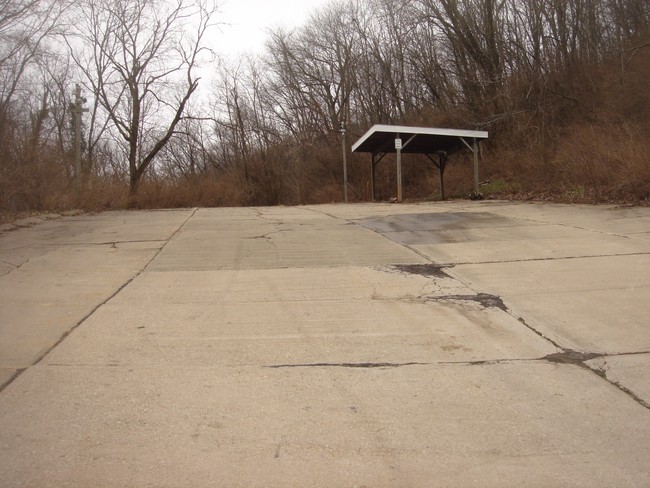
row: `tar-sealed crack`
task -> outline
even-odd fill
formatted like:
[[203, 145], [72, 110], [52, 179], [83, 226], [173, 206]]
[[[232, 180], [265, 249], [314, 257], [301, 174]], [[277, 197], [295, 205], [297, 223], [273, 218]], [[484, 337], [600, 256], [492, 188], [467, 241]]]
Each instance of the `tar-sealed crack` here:
[[570, 364], [581, 366], [586, 366], [585, 362], [595, 358], [602, 357], [604, 354], [582, 352], [569, 349], [565, 349], [561, 352], [550, 354], [542, 358], [542, 359], [553, 363]]
[[[598, 358], [604, 358], [608, 354], [577, 351], [563, 347], [555, 341], [527, 323], [523, 318], [519, 317], [518, 321], [543, 339], [554, 345], [561, 352], [553, 353], [538, 359], [542, 361], [558, 364], [574, 365], [586, 369], [595, 374], [617, 388], [646, 409], [650, 409], [650, 404], [619, 382], [607, 377], [606, 370], [596, 365], [588, 364], [588, 361]], [[486, 308], [497, 308], [509, 314], [512, 314], [501, 297], [485, 293], [476, 294], [448, 295], [429, 297], [419, 297], [427, 301], [435, 301], [439, 302], [450, 301], [473, 301]], [[451, 265], [425, 264], [406, 264], [404, 265], [393, 265], [389, 267], [400, 272], [432, 278], [453, 278], [443, 270]], [[469, 361], [463, 364], [477, 365], [500, 364], [499, 360]], [[383, 367], [390, 367], [388, 364]]]
[[404, 273], [419, 275], [426, 277], [437, 278], [452, 278], [444, 270], [447, 266], [435, 264], [400, 264], [389, 266], [391, 268]]
[[378, 362], [368, 362], [364, 363], [317, 363], [295, 364], [290, 364], [270, 365], [265, 367], [273, 369], [288, 368], [305, 368], [314, 367], [319, 368], [328, 367], [351, 368], [369, 369], [376, 368], [393, 368], [416, 365], [426, 365], [430, 363], [412, 362], [400, 363]]
[[427, 301], [472, 301], [478, 303], [485, 308], [497, 308], [505, 312], [508, 312], [508, 308], [504, 303], [501, 297], [494, 295], [483, 293], [477, 293], [479, 294], [457, 295], [446, 295], [438, 297], [427, 297]]
[[565, 350], [561, 345], [535, 328], [527, 323], [521, 316], [516, 319], [527, 328], [534, 333], [546, 341], [550, 343], [558, 349]]
[[[420, 298], [426, 301], [472, 301], [477, 303], [486, 308], [497, 308], [508, 313], [508, 309], [501, 297], [495, 295], [484, 293], [477, 294], [461, 294], [434, 296], [421, 296]], [[397, 264], [389, 267], [402, 273], [417, 275], [429, 278], [448, 279], [454, 279], [444, 271], [451, 265], [427, 264]]]
[[650, 409], [650, 404], [644, 400], [632, 391], [617, 381], [607, 377], [606, 370], [596, 365], [587, 364], [588, 361], [598, 358], [605, 358], [608, 354], [600, 353], [594, 353], [577, 351], [565, 348], [560, 352], [548, 355], [540, 359], [553, 363], [574, 365], [586, 369], [595, 374], [617, 388], [646, 409]]

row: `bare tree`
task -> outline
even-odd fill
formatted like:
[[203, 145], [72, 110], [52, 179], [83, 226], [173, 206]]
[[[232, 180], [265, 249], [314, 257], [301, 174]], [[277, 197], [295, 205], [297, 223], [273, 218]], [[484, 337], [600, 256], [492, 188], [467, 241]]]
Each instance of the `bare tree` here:
[[161, 151], [161, 173], [166, 177], [172, 179], [182, 178], [190, 180], [198, 175], [204, 175], [214, 166], [212, 154], [210, 147], [212, 141], [209, 134], [209, 126], [202, 120], [195, 118], [186, 118], [178, 124], [175, 134]]
[[306, 25], [293, 33], [279, 29], [273, 32], [267, 46], [267, 64], [273, 76], [270, 85], [270, 91], [274, 98], [277, 115], [293, 133], [300, 132], [320, 137], [339, 130], [342, 124], [347, 124], [350, 116], [350, 98], [355, 86], [355, 46], [358, 42], [358, 35], [353, 26], [357, 6], [353, 3], [328, 5], [314, 14]]
[[197, 67], [207, 49], [204, 44], [204, 38], [216, 11], [216, 5], [197, 0], [86, 0], [79, 8], [78, 37], [83, 43], [78, 48], [73, 39], [68, 42], [76, 62], [84, 72], [88, 83], [111, 122], [112, 127], [124, 142], [123, 151], [128, 161], [131, 196], [135, 195], [144, 174], [173, 135], [179, 122], [187, 116], [186, 109], [188, 102], [198, 87]]
[[69, 4], [61, 0], [48, 2], [43, 2], [36, 0], [0, 0], [0, 133], [4, 127], [11, 103], [20, 85], [30, 66], [34, 64], [37, 57], [44, 52], [43, 45], [45, 40], [55, 34], [58, 29], [62, 28], [61, 20]]

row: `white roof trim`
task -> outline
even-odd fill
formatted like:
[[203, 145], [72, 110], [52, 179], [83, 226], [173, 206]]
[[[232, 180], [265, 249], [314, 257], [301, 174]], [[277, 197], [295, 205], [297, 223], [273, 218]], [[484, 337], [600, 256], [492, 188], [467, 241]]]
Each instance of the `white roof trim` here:
[[460, 130], [456, 129], [436, 128], [404, 126], [376, 124], [369, 129], [351, 148], [353, 152], [367, 140], [372, 135], [378, 132], [400, 134], [413, 134], [432, 135], [449, 136], [463, 138], [488, 139], [488, 132], [484, 131]]

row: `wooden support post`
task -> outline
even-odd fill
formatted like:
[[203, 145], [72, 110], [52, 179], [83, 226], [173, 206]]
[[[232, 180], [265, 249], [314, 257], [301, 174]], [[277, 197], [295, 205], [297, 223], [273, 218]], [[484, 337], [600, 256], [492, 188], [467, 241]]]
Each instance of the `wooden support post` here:
[[438, 165], [439, 171], [440, 186], [441, 196], [441, 200], [445, 199], [444, 177], [444, 173], [446, 165], [447, 156], [446, 152], [442, 151], [439, 154], [439, 161]]
[[375, 167], [376, 163], [375, 161], [376, 157], [376, 153], [372, 153], [371, 160], [371, 201], [374, 202], [375, 200]]

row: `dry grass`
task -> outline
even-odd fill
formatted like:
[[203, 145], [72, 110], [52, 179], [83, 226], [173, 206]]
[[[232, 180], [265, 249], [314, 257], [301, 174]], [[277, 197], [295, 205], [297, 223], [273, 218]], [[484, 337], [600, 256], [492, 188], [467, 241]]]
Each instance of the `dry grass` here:
[[535, 120], [536, 128], [519, 120], [513, 120], [511, 126], [491, 140], [485, 155], [483, 166], [491, 183], [483, 189], [493, 197], [542, 199], [569, 202], [596, 203], [612, 202], [650, 205], [650, 157], [647, 150], [650, 139], [650, 92], [647, 88], [647, 81], [650, 74], [650, 48], [638, 51], [622, 73], [615, 62], [603, 66], [589, 74], [596, 79], [589, 91], [580, 94], [580, 106], [571, 101], [553, 100], [548, 102], [546, 111], [549, 115], [549, 121], [541, 117]]

